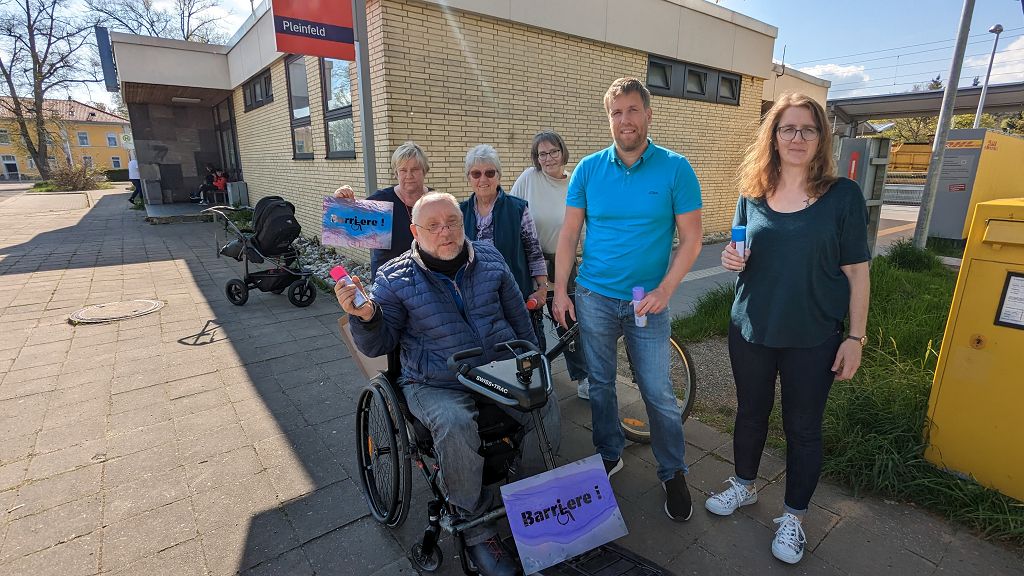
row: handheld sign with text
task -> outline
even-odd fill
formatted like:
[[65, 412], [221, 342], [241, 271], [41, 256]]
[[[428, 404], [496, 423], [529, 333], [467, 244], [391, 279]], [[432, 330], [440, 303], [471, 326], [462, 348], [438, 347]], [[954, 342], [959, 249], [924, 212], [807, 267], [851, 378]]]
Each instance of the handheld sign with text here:
[[501, 487], [501, 493], [506, 508], [507, 516], [525, 574], [529, 575], [607, 543], [628, 533], [600, 456], [595, 455]]
[[273, 11], [276, 47], [279, 52], [317, 56], [351, 61], [355, 59], [353, 20], [353, 9], [351, 0], [273, 0]]
[[329, 197], [323, 199], [323, 223], [322, 244], [343, 247], [354, 247], [376, 249], [390, 249], [392, 233], [392, 217], [393, 203], [385, 201], [351, 200]]

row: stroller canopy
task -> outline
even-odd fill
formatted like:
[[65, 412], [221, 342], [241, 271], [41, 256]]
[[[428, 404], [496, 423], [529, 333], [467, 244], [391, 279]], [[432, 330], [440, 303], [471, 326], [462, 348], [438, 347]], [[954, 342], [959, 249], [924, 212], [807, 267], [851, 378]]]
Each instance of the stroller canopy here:
[[258, 250], [266, 256], [278, 256], [291, 251], [291, 243], [300, 235], [301, 227], [295, 217], [295, 209], [293, 204], [278, 196], [267, 196], [258, 201], [253, 212], [253, 219], [254, 235], [252, 240]]

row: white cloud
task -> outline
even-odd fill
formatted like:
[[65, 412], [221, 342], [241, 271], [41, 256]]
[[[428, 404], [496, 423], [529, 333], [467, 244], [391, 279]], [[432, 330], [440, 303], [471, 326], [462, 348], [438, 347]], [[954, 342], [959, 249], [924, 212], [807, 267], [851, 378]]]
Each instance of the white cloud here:
[[[994, 59], [990, 84], [996, 84], [1011, 83], [1024, 81], [1024, 37], [1019, 37], [1007, 45], [1000, 44]], [[977, 75], [983, 82], [990, 55], [970, 57], [965, 60], [964, 69], [970, 71], [962, 75], [968, 81]]]
[[800, 71], [816, 77], [832, 80], [845, 80], [854, 82], [859, 81], [866, 81], [870, 80], [870, 76], [864, 72], [865, 67], [860, 65], [820, 64], [815, 66], [800, 68]]

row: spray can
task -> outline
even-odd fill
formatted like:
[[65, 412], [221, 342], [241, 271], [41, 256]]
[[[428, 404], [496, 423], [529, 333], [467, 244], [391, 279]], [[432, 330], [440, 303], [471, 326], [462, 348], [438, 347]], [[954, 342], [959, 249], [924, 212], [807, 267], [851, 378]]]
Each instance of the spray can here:
[[735, 244], [735, 248], [741, 258], [745, 258], [746, 240], [746, 226], [733, 226], [731, 233], [731, 239]]
[[[330, 270], [330, 276], [338, 283], [345, 285], [351, 284], [352, 281], [346, 269], [341, 265], [339, 265]], [[369, 300], [365, 293], [361, 289], [357, 289], [354, 299], [354, 303], [357, 308], [362, 306]]]
[[634, 310], [634, 315], [635, 325], [638, 327], [645, 327], [647, 324], [647, 320], [646, 315], [637, 315], [636, 312], [641, 302], [645, 296], [645, 289], [641, 286], [637, 286], [632, 289], [632, 296], [633, 298], [632, 303]]

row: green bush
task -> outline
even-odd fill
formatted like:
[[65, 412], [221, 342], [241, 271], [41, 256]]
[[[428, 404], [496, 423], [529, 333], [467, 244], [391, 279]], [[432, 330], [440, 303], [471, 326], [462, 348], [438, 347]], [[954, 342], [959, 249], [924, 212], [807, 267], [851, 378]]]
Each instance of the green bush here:
[[103, 171], [83, 164], [69, 164], [65, 162], [60, 162], [50, 171], [50, 180], [55, 190], [64, 191], [70, 191], [93, 190], [102, 187], [105, 180]]
[[125, 169], [109, 169], [104, 171], [105, 176], [107, 180], [111, 182], [120, 181], [129, 181], [128, 171], [125, 167]]

